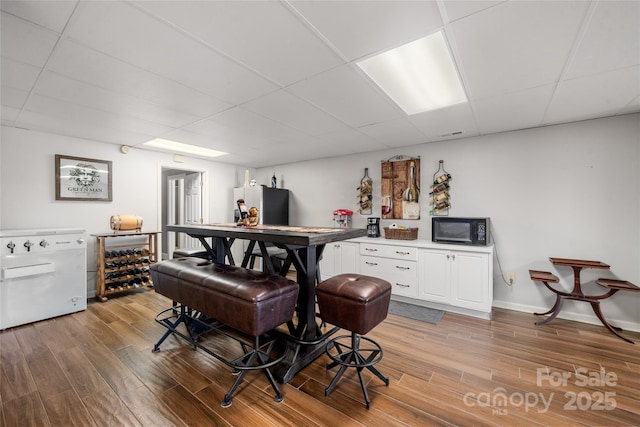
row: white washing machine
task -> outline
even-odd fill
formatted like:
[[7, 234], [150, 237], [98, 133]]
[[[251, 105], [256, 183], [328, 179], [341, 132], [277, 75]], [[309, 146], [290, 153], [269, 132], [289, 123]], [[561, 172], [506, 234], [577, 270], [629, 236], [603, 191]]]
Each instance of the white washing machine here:
[[0, 330], [62, 315], [85, 310], [87, 303], [87, 246], [85, 230], [77, 229], [40, 229], [36, 230], [0, 230]]

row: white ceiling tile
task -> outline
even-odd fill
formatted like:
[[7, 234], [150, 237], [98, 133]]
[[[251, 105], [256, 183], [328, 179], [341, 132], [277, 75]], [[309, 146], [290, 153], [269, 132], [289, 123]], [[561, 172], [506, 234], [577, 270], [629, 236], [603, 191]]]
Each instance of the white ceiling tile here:
[[503, 3], [464, 19], [454, 22], [451, 26], [455, 40], [457, 64], [462, 69], [469, 99], [478, 99], [512, 92], [555, 82], [559, 79], [570, 52], [578, 30], [590, 3], [581, 1], [546, 2], [542, 1], [516, 1]]
[[397, 147], [420, 144], [426, 142], [427, 138], [406, 118], [398, 119], [361, 127], [358, 130], [378, 140], [388, 147]]
[[35, 25], [3, 12], [1, 12], [0, 44], [3, 58], [8, 58], [36, 66], [41, 67], [45, 64], [58, 38], [57, 34], [51, 31]]
[[45, 27], [58, 33], [62, 32], [68, 20], [76, 6], [77, 1], [56, 1], [52, 0], [36, 1], [27, 1], [23, 0], [17, 1], [11, 1], [3, 0], [0, 4], [1, 9], [9, 13], [20, 17], [26, 20]]
[[602, 1], [595, 3], [595, 9], [584, 34], [580, 41], [564, 78], [570, 79], [640, 64], [640, 1]]
[[308, 103], [282, 90], [281, 90], [244, 104], [242, 107], [293, 128], [311, 135], [318, 135], [348, 129], [345, 125], [327, 114]]
[[198, 38], [281, 85], [287, 85], [341, 64], [342, 60], [281, 3], [264, 1], [252, 2], [153, 2], [143, 1], [136, 4], [152, 13], [170, 22], [186, 32]]
[[13, 126], [13, 122], [19, 117], [20, 109], [11, 107], [3, 104], [0, 111], [1, 121], [3, 125], [9, 126]]
[[556, 85], [548, 85], [526, 90], [471, 102], [476, 116], [480, 133], [485, 134], [540, 126], [546, 109], [552, 97]]
[[387, 147], [384, 144], [374, 138], [360, 132], [353, 130], [346, 130], [322, 135], [317, 138], [320, 144], [325, 147], [330, 146], [340, 147], [344, 153], [355, 153], [379, 150]]
[[399, 109], [383, 96], [356, 71], [349, 64], [323, 73], [289, 87], [288, 90], [352, 126], [357, 127], [398, 118], [402, 116]]
[[209, 119], [208, 121], [223, 126], [234, 129], [240, 129], [250, 135], [256, 136], [266, 140], [277, 141], [302, 140], [309, 136], [300, 131], [240, 107], [236, 107], [225, 111]]
[[566, 81], [559, 84], [556, 92], [545, 116], [544, 123], [549, 124], [599, 117], [615, 114], [622, 110], [640, 94], [640, 65], [597, 75]]
[[68, 40], [64, 40], [60, 44], [48, 64], [48, 69], [71, 78], [115, 92], [125, 94], [129, 94], [165, 107], [199, 117], [207, 117], [230, 107], [231, 105], [182, 84], [136, 67], [101, 53]]
[[[148, 135], [155, 135], [168, 132], [171, 128], [167, 126], [149, 122], [129, 116], [83, 106], [40, 95], [33, 94], [29, 99], [24, 109], [32, 112], [51, 115], [59, 118], [68, 123], [73, 123], [86, 125], [91, 124], [101, 127], [105, 127]], [[23, 118], [21, 114], [20, 121]]]
[[439, 140], [443, 138], [448, 139], [452, 133], [463, 131], [458, 137], [466, 137], [478, 134], [478, 130], [469, 103], [461, 103], [454, 106], [409, 116], [409, 120], [430, 140]]
[[42, 68], [15, 61], [8, 58], [2, 58], [0, 75], [3, 86], [29, 91], [33, 86]]
[[217, 53], [172, 27], [127, 4], [116, 2], [87, 2], [80, 4], [65, 33], [69, 37], [81, 40], [85, 45], [143, 69], [176, 81], [225, 101], [234, 103], [243, 102], [274, 90], [275, 86], [264, 79]]
[[449, 0], [441, 2], [444, 7], [449, 21], [449, 23], [468, 16], [498, 4], [506, 0], [489, 1], [477, 0]]
[[18, 89], [11, 87], [7, 87], [3, 85], [1, 88], [1, 96], [2, 106], [12, 107], [19, 110], [23, 106], [27, 99], [29, 94], [29, 91]]
[[415, 40], [434, 31], [443, 25], [436, 1], [291, 1], [290, 4], [349, 60], [353, 60]]

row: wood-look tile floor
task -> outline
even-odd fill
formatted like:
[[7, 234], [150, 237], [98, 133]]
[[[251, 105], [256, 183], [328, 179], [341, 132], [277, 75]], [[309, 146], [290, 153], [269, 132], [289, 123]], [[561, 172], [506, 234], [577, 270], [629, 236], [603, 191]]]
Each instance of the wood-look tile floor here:
[[[249, 372], [228, 409], [219, 404], [235, 378], [228, 367], [201, 351], [195, 351], [174, 336], [168, 339], [157, 354], [150, 351], [165, 329], [153, 321], [155, 314], [170, 305], [170, 301], [149, 289], [114, 298], [105, 303], [91, 302], [85, 311], [0, 332], [0, 426], [7, 426], [204, 426], [408, 426], [469, 426], [484, 425], [523, 426], [623, 426], [640, 424], [640, 343], [631, 345], [610, 335], [603, 327], [558, 319], [544, 326], [534, 326], [534, 315], [495, 308], [491, 322], [449, 313], [436, 326], [392, 315], [367, 335], [382, 345], [385, 358], [376, 366], [391, 379], [388, 387], [367, 371], [365, 375], [373, 407], [366, 410], [355, 372], [348, 372], [329, 398], [323, 394], [335, 371], [326, 371], [326, 354], [298, 374], [290, 383], [282, 386], [285, 402], [276, 403], [264, 375]], [[624, 332], [638, 342], [640, 334]]]

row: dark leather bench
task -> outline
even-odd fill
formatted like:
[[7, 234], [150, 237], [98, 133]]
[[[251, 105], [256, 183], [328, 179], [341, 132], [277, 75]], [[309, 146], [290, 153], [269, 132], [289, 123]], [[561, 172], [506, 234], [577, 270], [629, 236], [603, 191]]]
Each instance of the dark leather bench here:
[[[171, 334], [176, 334], [186, 339], [193, 345], [206, 351], [241, 373], [223, 401], [223, 407], [230, 406], [233, 393], [248, 370], [263, 370], [276, 393], [276, 401], [282, 401], [282, 394], [274, 381], [269, 368], [279, 361], [272, 356], [272, 344], [264, 351], [265, 344], [260, 344], [260, 336], [291, 320], [294, 312], [299, 287], [297, 283], [280, 276], [228, 265], [217, 264], [198, 258], [190, 257], [164, 261], [150, 266], [155, 291], [177, 302], [180, 307], [173, 307], [162, 312], [158, 316], [168, 311], [170, 316], [157, 320], [169, 329], [153, 348], [157, 352], [161, 343]], [[216, 320], [216, 325], [224, 325], [254, 338], [253, 348], [249, 349], [246, 344], [242, 343], [244, 354], [234, 361], [228, 361], [199, 343], [198, 339], [203, 333], [193, 334], [189, 327], [195, 323], [202, 327], [207, 327], [201, 320], [191, 314], [194, 310]], [[187, 328], [187, 334], [180, 333], [177, 328], [183, 322]]]

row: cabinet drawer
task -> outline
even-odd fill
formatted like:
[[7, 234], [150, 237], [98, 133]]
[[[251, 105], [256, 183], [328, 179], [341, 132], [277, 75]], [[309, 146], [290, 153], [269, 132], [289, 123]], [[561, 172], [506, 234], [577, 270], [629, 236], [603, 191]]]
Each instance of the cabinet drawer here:
[[391, 245], [381, 245], [364, 243], [360, 245], [360, 255], [370, 256], [417, 261], [417, 248]]
[[381, 278], [388, 281], [392, 284], [392, 293], [398, 295], [410, 297], [417, 297], [418, 293], [417, 274], [417, 262], [412, 261], [366, 256], [360, 256], [360, 274]]

